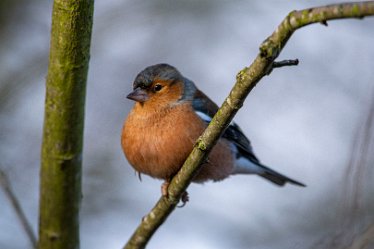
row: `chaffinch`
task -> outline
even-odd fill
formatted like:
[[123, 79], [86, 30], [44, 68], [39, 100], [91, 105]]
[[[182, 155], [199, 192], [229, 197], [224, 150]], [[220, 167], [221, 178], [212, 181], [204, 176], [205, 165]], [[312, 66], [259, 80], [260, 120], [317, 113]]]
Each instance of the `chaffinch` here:
[[[167, 183], [179, 170], [192, 150], [195, 142], [205, 129], [218, 109], [217, 105], [208, 97], [196, 87], [192, 81], [186, 78], [175, 68], [167, 64], [157, 64], [146, 68], [137, 75], [133, 84], [133, 91], [126, 97], [135, 101], [135, 105], [129, 114], [123, 126], [121, 142], [124, 153], [129, 162], [138, 173], [165, 180], [162, 190], [163, 195], [167, 194]], [[236, 123], [232, 122], [212, 150], [206, 163], [202, 165], [201, 169], [194, 178], [193, 182], [204, 182], [209, 180], [218, 181], [235, 174], [256, 174], [280, 186], [290, 183], [300, 186], [306, 185], [283, 175], [261, 164], [254, 153], [250, 142]]]

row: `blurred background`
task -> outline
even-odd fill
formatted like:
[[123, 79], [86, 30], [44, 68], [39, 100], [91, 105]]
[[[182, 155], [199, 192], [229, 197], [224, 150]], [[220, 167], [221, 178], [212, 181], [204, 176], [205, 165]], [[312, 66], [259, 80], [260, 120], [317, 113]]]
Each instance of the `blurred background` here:
[[[300, 66], [277, 69], [263, 79], [251, 93], [235, 119], [251, 140], [257, 155], [263, 163], [307, 185], [307, 189], [290, 185], [280, 188], [255, 176], [235, 176], [218, 183], [194, 184], [189, 187], [190, 201], [186, 207], [176, 210], [153, 237], [148, 248], [255, 248], [259, 249], [282, 248], [374, 248], [374, 174], [373, 170], [374, 106], [374, 17], [361, 20], [342, 20], [329, 22], [327, 27], [318, 24], [303, 28], [294, 34], [278, 59], [300, 59]], [[121, 248], [125, 243], [141, 220], [159, 198], [161, 181], [144, 176], [141, 182], [123, 156], [120, 146], [120, 134], [123, 121], [134, 103], [125, 98], [137, 73], [147, 66], [162, 62], [174, 65], [220, 105], [235, 82], [235, 73], [250, 64], [257, 54], [259, 45], [277, 26], [290, 11], [337, 2], [333, 1], [185, 1], [144, 1], [96, 0], [95, 8], [90, 67], [88, 77], [84, 145], [83, 196], [81, 214], [81, 248]], [[46, 76], [48, 61], [52, 1], [5, 0], [0, 2], [0, 168], [6, 173], [33, 229], [37, 232], [40, 151]], [[5, 193], [0, 190], [0, 248], [11, 249], [32, 248]]]

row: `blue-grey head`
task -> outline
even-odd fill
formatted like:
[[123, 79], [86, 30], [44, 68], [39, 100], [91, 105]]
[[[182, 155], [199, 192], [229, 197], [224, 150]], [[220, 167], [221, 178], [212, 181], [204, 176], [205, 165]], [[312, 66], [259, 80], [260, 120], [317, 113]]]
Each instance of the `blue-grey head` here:
[[162, 101], [162, 103], [174, 101], [181, 99], [185, 93], [186, 86], [185, 85], [186, 80], [190, 84], [189, 80], [183, 77], [181, 73], [174, 67], [170, 65], [164, 63], [150, 66], [141, 71], [136, 77], [133, 84], [133, 91], [126, 97], [137, 102], [142, 103], [153, 100], [154, 101]]

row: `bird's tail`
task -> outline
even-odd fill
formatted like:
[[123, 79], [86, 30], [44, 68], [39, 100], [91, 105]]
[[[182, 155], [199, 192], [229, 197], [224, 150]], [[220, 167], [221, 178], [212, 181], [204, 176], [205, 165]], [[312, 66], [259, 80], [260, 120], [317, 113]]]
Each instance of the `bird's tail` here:
[[282, 186], [286, 184], [287, 183], [289, 183], [300, 186], [305, 187], [306, 185], [290, 178], [283, 175], [263, 165], [258, 165], [263, 169], [263, 173], [259, 174], [261, 176], [277, 185]]
[[282, 186], [283, 186], [287, 183], [289, 183], [300, 186], [305, 187], [305, 184], [299, 182], [281, 174], [273, 170], [268, 167], [261, 164], [258, 159], [253, 156], [254, 157], [240, 157], [236, 159], [235, 166], [233, 170], [232, 174], [256, 174], [272, 182], [277, 185]]

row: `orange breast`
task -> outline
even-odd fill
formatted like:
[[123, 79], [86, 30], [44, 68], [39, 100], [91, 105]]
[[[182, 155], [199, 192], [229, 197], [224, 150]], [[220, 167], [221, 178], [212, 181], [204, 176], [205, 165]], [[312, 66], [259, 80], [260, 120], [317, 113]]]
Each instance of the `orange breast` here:
[[[127, 118], [123, 127], [121, 143], [124, 152], [129, 162], [134, 168], [138, 172], [146, 174], [156, 178], [167, 179], [175, 175], [180, 168], [191, 151], [195, 142], [206, 127], [205, 123], [197, 116], [188, 103], [183, 104], [162, 110], [146, 110], [144, 107], [137, 103]], [[220, 180], [226, 177], [231, 173], [234, 159], [230, 149], [229, 144], [226, 140], [222, 139], [213, 149], [209, 158], [209, 162], [205, 164], [200, 172], [195, 178], [196, 181], [202, 182], [209, 179], [216, 180]]]

